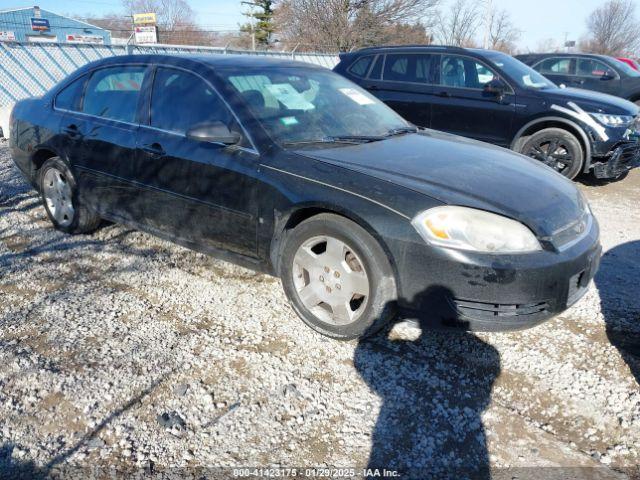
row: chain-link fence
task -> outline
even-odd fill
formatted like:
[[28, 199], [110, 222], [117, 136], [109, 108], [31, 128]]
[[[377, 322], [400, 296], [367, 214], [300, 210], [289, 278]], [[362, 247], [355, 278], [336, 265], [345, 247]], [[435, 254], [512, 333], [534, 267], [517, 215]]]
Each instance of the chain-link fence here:
[[184, 53], [213, 54], [240, 54], [270, 56], [276, 58], [287, 58], [332, 68], [336, 65], [339, 59], [337, 54], [304, 53], [288, 52], [237, 50], [224, 48], [194, 47], [167, 45], [141, 46], [106, 45], [43, 43], [0, 42], [0, 107], [8, 107], [22, 98], [41, 95], [66, 76], [86, 63], [103, 58], [117, 55], [155, 53], [171, 54]]

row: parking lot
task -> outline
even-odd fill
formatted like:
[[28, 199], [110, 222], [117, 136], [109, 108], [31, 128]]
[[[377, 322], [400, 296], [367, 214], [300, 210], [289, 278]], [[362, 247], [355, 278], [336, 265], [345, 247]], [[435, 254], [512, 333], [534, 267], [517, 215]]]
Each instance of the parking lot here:
[[436, 473], [467, 465], [489, 464], [496, 475], [505, 467], [600, 467], [582, 472], [592, 478], [639, 478], [640, 432], [640, 297], [637, 293], [640, 264], [640, 171], [634, 171], [622, 182], [603, 185], [580, 182], [601, 225], [604, 253], [601, 269], [585, 298], [564, 314], [533, 330], [504, 334], [419, 331], [415, 326], [399, 324], [386, 336], [363, 342], [336, 342], [323, 337], [304, 326], [287, 303], [278, 280], [182, 248], [140, 232], [109, 224], [90, 236], [67, 236], [52, 229], [38, 198], [12, 165], [6, 142], [0, 145], [0, 470], [17, 472], [50, 471], [67, 466], [118, 466], [122, 468], [277, 465], [362, 467], [368, 464]]

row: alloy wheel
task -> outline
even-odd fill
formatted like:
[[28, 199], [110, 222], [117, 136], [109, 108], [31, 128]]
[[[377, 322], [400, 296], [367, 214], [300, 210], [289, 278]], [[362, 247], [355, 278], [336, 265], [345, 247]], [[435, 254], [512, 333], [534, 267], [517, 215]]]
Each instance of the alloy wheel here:
[[570, 147], [563, 142], [561, 138], [555, 137], [544, 137], [529, 147], [525, 153], [528, 156], [540, 161], [560, 173], [571, 171], [575, 160], [570, 152]]
[[358, 320], [366, 308], [370, 293], [370, 281], [362, 261], [353, 249], [347, 243], [330, 236], [316, 236], [305, 241], [298, 249], [294, 257], [293, 282], [301, 302], [311, 313], [324, 322], [335, 325], [348, 325]]

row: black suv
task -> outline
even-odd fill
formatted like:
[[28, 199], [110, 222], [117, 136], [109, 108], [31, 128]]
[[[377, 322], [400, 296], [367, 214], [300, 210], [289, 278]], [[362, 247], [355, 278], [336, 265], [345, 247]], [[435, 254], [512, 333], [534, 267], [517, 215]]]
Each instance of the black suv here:
[[545, 54], [535, 54], [519, 55], [515, 57], [557, 84], [597, 91], [621, 97], [640, 105], [640, 73], [625, 63], [609, 56], [588, 54], [549, 53]]
[[636, 126], [638, 107], [632, 103], [615, 97], [578, 89], [560, 88], [530, 67], [510, 56], [500, 52], [452, 47], [418, 46], [368, 48], [341, 55], [341, 60], [334, 70], [361, 85], [416, 125], [461, 135], [509, 148], [541, 161], [569, 178], [573, 178], [581, 172], [593, 171], [597, 178], [620, 178], [640, 163], [640, 150], [637, 140]]

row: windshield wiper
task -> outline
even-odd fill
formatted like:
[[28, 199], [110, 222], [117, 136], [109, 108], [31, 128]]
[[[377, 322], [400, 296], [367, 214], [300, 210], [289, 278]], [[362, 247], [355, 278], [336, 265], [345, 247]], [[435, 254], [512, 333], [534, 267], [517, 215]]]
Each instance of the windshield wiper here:
[[332, 140], [341, 142], [342, 141], [350, 142], [355, 143], [366, 143], [384, 140], [385, 136], [361, 135], [340, 135], [336, 136], [327, 137]]
[[341, 143], [350, 144], [357, 144], [361, 143], [360, 141], [347, 138], [339, 137], [326, 137], [321, 139], [311, 139], [307, 140], [293, 141], [283, 142], [283, 145], [293, 146], [295, 145], [318, 144], [324, 144], [322, 143], [331, 144]]
[[389, 137], [399, 135], [411, 133], [417, 133], [418, 129], [417, 127], [413, 126], [408, 126], [406, 127], [401, 127], [392, 129], [388, 131], [385, 135], [385, 137]]

